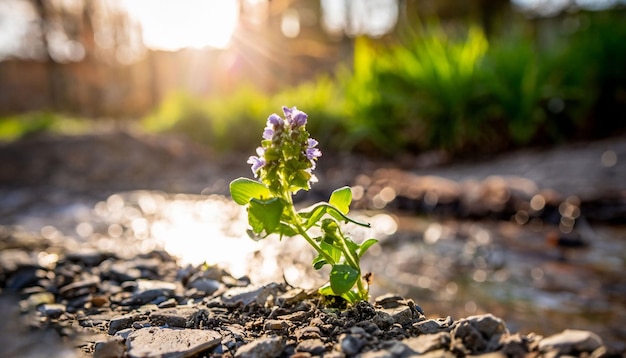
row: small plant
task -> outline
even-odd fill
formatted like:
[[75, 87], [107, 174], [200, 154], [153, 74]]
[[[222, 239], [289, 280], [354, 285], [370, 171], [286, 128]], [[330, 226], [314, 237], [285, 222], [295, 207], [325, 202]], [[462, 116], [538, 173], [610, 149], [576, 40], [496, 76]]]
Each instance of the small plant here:
[[[340, 223], [344, 222], [369, 227], [369, 224], [356, 221], [347, 216], [352, 198], [352, 191], [348, 186], [333, 191], [328, 202], [321, 202], [297, 212], [293, 203], [293, 197], [299, 190], [308, 190], [317, 179], [313, 173], [318, 159], [322, 154], [317, 147], [318, 142], [311, 138], [305, 127], [307, 122], [307, 114], [295, 108], [283, 107], [284, 119], [276, 114], [270, 115], [263, 133], [263, 139], [255, 157], [251, 156], [248, 161], [254, 174], [260, 181], [240, 177], [230, 183], [231, 196], [237, 204], [246, 206], [250, 228], [247, 233], [254, 239], [260, 239], [276, 233], [281, 237], [301, 235], [318, 253], [312, 264], [316, 271], [328, 264], [331, 268], [329, 282], [318, 290], [322, 296], [340, 296], [350, 303], [368, 299], [369, 284], [366, 279], [361, 277], [360, 258], [377, 240], [369, 239], [360, 244], [356, 243], [342, 231]], [[312, 228], [317, 228], [318, 234], [311, 234]]]

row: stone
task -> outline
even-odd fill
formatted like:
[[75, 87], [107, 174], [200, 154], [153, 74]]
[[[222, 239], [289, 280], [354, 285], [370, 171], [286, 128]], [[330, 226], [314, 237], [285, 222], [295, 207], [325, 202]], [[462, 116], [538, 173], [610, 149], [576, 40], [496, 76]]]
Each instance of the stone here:
[[66, 255], [66, 259], [72, 261], [76, 261], [84, 264], [87, 266], [96, 266], [106, 259], [105, 255], [100, 251], [94, 248], [82, 248], [77, 250], [70, 252]]
[[491, 314], [484, 314], [486, 315], [472, 316], [466, 318], [475, 328], [485, 336], [490, 337], [496, 335], [509, 334], [508, 330], [503, 320]]
[[592, 352], [603, 345], [602, 339], [596, 334], [591, 331], [567, 329], [562, 332], [542, 339], [539, 343], [539, 350], [542, 352], [546, 352], [552, 350], [557, 350], [559, 355], [568, 354], [580, 353], [584, 352], [588, 353]]
[[415, 337], [408, 338], [403, 340], [403, 343], [415, 353], [419, 354], [423, 354], [427, 352], [448, 347], [450, 343], [450, 334], [447, 332], [441, 332], [433, 334], [426, 334]]
[[389, 314], [394, 323], [398, 323], [404, 325], [413, 322], [413, 311], [410, 307], [401, 305], [396, 307], [381, 310]]
[[191, 357], [215, 347], [221, 342], [221, 336], [218, 332], [210, 330], [147, 327], [138, 330], [130, 334], [126, 341], [128, 356], [132, 358], [164, 357], [171, 358], [176, 358]]
[[295, 330], [295, 336], [298, 341], [309, 339], [320, 338], [321, 336], [321, 332], [319, 328], [320, 327], [312, 326], [305, 326], [307, 327], [300, 328]]
[[466, 349], [468, 353], [477, 354], [492, 352], [501, 347], [501, 337], [510, 335], [503, 320], [490, 314], [484, 315], [472, 316], [462, 319], [455, 323], [452, 333], [452, 345], [462, 351]]
[[193, 307], [182, 307], [159, 309], [155, 311], [150, 314], [149, 319], [152, 325], [159, 326], [165, 326], [185, 328], [187, 325], [197, 313], [200, 309]]
[[349, 356], [354, 355], [360, 352], [366, 342], [361, 338], [354, 335], [348, 334], [344, 334], [339, 337], [339, 345], [342, 352]]
[[324, 353], [326, 349], [323, 342], [319, 339], [308, 339], [299, 343], [296, 347], [296, 352], [305, 352], [314, 355], [318, 356]]
[[284, 330], [290, 327], [287, 321], [274, 319], [270, 319], [265, 321], [264, 329], [269, 330]]
[[376, 297], [375, 300], [375, 304], [382, 307], [383, 308], [395, 308], [401, 306], [403, 301], [404, 301], [404, 298], [398, 295], [390, 293], [380, 296]]
[[138, 283], [128, 303], [135, 305], [140, 304], [145, 304], [154, 301], [160, 297], [165, 298], [161, 302], [173, 295], [176, 289], [176, 284], [163, 281], [153, 280], [145, 280], [141, 279], [136, 281]]
[[439, 332], [447, 328], [443, 327], [440, 321], [433, 319], [428, 320], [422, 321], [412, 324], [412, 327], [420, 334], [433, 334]]
[[385, 329], [393, 325], [394, 321], [390, 314], [382, 310], [377, 310], [375, 315], [372, 319], [372, 322], [376, 324], [380, 329]]
[[268, 337], [266, 338], [261, 338], [239, 347], [235, 354], [235, 358], [271, 358], [279, 356], [286, 346], [282, 338], [278, 337]]
[[92, 276], [92, 277], [78, 281], [73, 282], [60, 288], [58, 293], [65, 298], [70, 299], [78, 297], [87, 295], [96, 291], [98, 286], [100, 283], [100, 278], [96, 276]]
[[146, 319], [146, 315], [134, 313], [130, 313], [125, 315], [119, 316], [112, 318], [109, 322], [109, 326], [108, 333], [113, 336], [117, 331], [131, 327], [134, 322]]
[[39, 306], [38, 309], [42, 314], [43, 316], [51, 318], [59, 318], [62, 314], [66, 312], [66, 307], [64, 304], [52, 303], [47, 303]]
[[123, 357], [126, 350], [124, 343], [122, 338], [118, 336], [114, 336], [114, 338], [106, 341], [100, 341], [95, 343], [93, 358], [108, 358]]
[[255, 302], [260, 305], [264, 306], [269, 296], [274, 295], [278, 289], [278, 284], [268, 284], [260, 287], [252, 285], [245, 287], [235, 287], [228, 290], [222, 295], [222, 302], [228, 305], [235, 305], [240, 304], [247, 305], [253, 302]]
[[194, 288], [202, 292], [207, 295], [211, 295], [220, 289], [223, 285], [218, 281], [211, 279], [201, 277], [191, 282], [186, 286], [189, 288]]

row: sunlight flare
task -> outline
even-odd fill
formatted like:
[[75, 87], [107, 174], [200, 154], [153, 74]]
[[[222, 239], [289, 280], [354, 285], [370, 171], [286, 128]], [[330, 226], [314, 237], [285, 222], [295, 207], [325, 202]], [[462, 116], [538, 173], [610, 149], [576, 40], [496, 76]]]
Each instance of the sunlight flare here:
[[238, 6], [236, 0], [164, 0], [157, 2], [149, 0], [124, 0], [122, 4], [128, 10], [129, 14], [141, 24], [143, 32], [143, 39], [146, 46], [153, 49], [173, 51], [188, 47], [197, 48], [209, 47], [220, 48], [227, 48], [238, 22]]

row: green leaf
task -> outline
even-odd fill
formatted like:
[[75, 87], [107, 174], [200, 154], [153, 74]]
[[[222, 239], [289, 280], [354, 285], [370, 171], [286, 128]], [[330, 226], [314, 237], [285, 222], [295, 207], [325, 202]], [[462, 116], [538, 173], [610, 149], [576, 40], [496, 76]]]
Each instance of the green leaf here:
[[323, 215], [327, 213], [337, 220], [340, 221], [350, 222], [364, 227], [371, 227], [369, 223], [365, 223], [357, 221], [348, 217], [341, 212], [338, 208], [325, 202], [321, 202], [314, 205], [311, 210], [311, 207], [299, 212], [300, 216], [305, 219], [305, 229], [308, 229], [318, 222]]
[[360, 295], [354, 290], [349, 290], [341, 295], [342, 299], [343, 298], [351, 304], [352, 304], [361, 300], [362, 299]]
[[340, 295], [349, 291], [360, 277], [359, 273], [360, 272], [348, 265], [342, 264], [334, 265], [330, 273], [330, 285], [333, 291], [336, 295]]
[[[267, 200], [260, 200], [253, 197], [250, 201], [248, 210], [249, 216], [249, 220], [252, 225], [255, 232], [259, 232], [258, 227], [259, 223], [268, 235], [269, 234], [274, 233], [279, 226], [283, 211], [284, 205], [283, 201], [278, 198], [274, 198]], [[253, 219], [256, 221], [253, 223]]]
[[237, 204], [241, 205], [245, 205], [249, 203], [251, 199], [255, 198], [258, 199], [267, 199], [271, 197], [271, 193], [267, 186], [257, 181], [242, 177], [234, 180], [230, 184], [230, 192], [233, 199]]
[[322, 267], [328, 263], [324, 257], [320, 254], [313, 260], [312, 264], [314, 269], [317, 270], [321, 269]]
[[322, 241], [320, 244], [321, 250], [333, 259], [333, 262], [330, 262], [331, 265], [333, 265], [341, 259], [342, 253], [340, 249], [334, 246], [330, 243], [326, 241]]
[[350, 188], [346, 186], [338, 189], [333, 192], [330, 197], [329, 204], [337, 208], [342, 214], [346, 215], [349, 211], [349, 206], [352, 200], [352, 193]]
[[332, 296], [336, 295], [333, 290], [329, 284], [326, 284], [318, 289], [318, 291], [321, 295], [326, 296]]
[[359, 258], [362, 257], [362, 256], [370, 247], [378, 242], [378, 240], [372, 238], [365, 241], [361, 244], [359, 248], [358, 253]]

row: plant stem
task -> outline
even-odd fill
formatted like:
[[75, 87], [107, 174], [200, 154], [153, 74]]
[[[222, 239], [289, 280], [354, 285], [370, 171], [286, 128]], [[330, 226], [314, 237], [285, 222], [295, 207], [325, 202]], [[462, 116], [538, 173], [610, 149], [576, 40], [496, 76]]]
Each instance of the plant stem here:
[[[322, 249], [316, 241], [310, 237], [304, 228], [304, 226], [301, 221], [299, 216], [295, 210], [291, 200], [289, 200], [289, 209], [292, 222], [291, 224], [295, 227], [296, 231], [322, 256], [323, 256], [326, 261], [331, 264], [335, 264], [333, 258], [326, 253]], [[290, 195], [289, 199], [291, 199]]]

